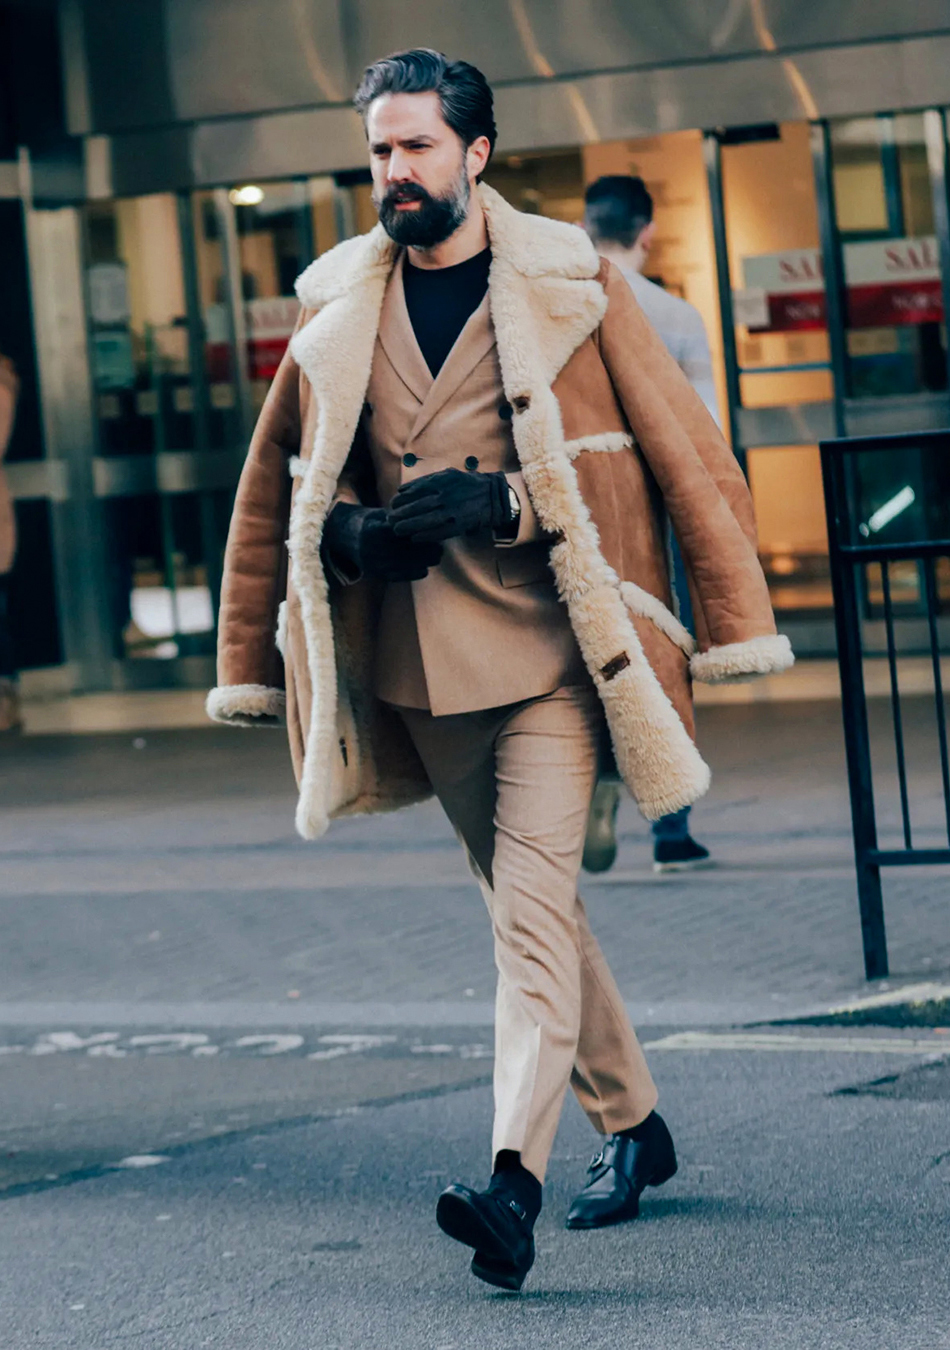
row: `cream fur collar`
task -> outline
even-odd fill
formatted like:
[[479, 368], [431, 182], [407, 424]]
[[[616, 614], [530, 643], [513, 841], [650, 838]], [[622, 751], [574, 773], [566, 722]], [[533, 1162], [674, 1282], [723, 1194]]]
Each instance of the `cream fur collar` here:
[[[554, 277], [575, 280], [590, 280], [596, 276], [600, 265], [597, 253], [587, 236], [579, 227], [536, 215], [526, 215], [513, 208], [491, 186], [480, 184], [478, 191], [485, 215], [493, 256], [526, 278]], [[378, 271], [389, 274], [398, 249], [378, 223], [369, 233], [344, 241], [312, 262], [296, 281], [297, 296], [305, 307], [317, 310]]]

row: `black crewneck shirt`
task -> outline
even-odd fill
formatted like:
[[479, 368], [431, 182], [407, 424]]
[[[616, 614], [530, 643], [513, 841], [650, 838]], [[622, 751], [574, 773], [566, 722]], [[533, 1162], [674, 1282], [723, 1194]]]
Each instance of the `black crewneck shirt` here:
[[406, 305], [415, 336], [424, 358], [435, 379], [469, 317], [478, 307], [487, 291], [491, 254], [487, 246], [483, 251], [458, 264], [438, 269], [424, 269], [413, 266], [406, 255], [403, 268], [403, 282]]

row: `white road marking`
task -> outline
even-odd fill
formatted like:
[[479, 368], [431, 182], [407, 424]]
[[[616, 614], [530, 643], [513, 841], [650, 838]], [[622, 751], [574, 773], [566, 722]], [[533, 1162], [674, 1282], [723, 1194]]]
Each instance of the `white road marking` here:
[[209, 1039], [207, 1035], [203, 1033], [176, 1032], [170, 1033], [139, 1035], [129, 1038], [128, 1045], [133, 1048], [145, 1047], [148, 1054], [166, 1053], [206, 1045]]
[[328, 1045], [327, 1049], [313, 1052], [306, 1057], [310, 1060], [327, 1060], [354, 1053], [358, 1053], [371, 1049], [375, 1049], [396, 1041], [396, 1036], [379, 1036], [359, 1034], [326, 1034], [318, 1038], [320, 1043]]
[[135, 1169], [156, 1166], [170, 1161], [170, 1157], [166, 1155], [150, 1154], [129, 1155], [112, 1166], [118, 1169]]
[[261, 1056], [267, 1056], [285, 1053], [298, 1049], [304, 1042], [303, 1036], [298, 1034], [269, 1034], [267, 1035], [250, 1035], [242, 1037], [234, 1042], [235, 1047], [240, 1048], [260, 1047]]
[[643, 1045], [646, 1050], [694, 1050], [850, 1053], [921, 1055], [925, 1054], [950, 1055], [950, 1043], [943, 1043], [937, 1038], [911, 1040], [898, 1037], [810, 1036], [787, 1033], [780, 1034], [735, 1032], [719, 1033], [696, 1031], [679, 1032]]
[[60, 1052], [101, 1047], [119, 1040], [119, 1032], [103, 1032], [84, 1038], [71, 1031], [55, 1031], [40, 1037], [29, 1052], [37, 1056]]

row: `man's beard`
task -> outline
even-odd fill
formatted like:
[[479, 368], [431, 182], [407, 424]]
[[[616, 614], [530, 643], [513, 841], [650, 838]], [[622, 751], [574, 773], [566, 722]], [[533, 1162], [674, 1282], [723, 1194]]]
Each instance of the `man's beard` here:
[[[444, 195], [434, 196], [416, 183], [393, 184], [380, 199], [375, 193], [373, 199], [378, 211], [380, 220], [387, 233], [397, 244], [423, 250], [430, 249], [445, 241], [461, 226], [468, 214], [471, 190], [463, 163], [457, 182]], [[413, 211], [398, 210], [396, 202], [418, 201], [422, 204]]]

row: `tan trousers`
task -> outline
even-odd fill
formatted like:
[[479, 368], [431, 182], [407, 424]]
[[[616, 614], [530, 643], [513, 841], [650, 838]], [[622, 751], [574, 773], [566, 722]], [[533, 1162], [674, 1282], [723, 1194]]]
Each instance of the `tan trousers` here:
[[612, 975], [592, 933], [576, 887], [597, 768], [603, 714], [593, 685], [563, 687], [554, 693], [501, 708], [436, 717], [424, 710], [399, 709], [441, 802], [464, 846], [492, 917], [498, 980], [496, 999], [493, 1158], [501, 1149], [520, 1152], [523, 1165], [542, 1182], [569, 1081], [595, 1129], [605, 1135], [639, 1124], [655, 1106], [658, 1094]]

